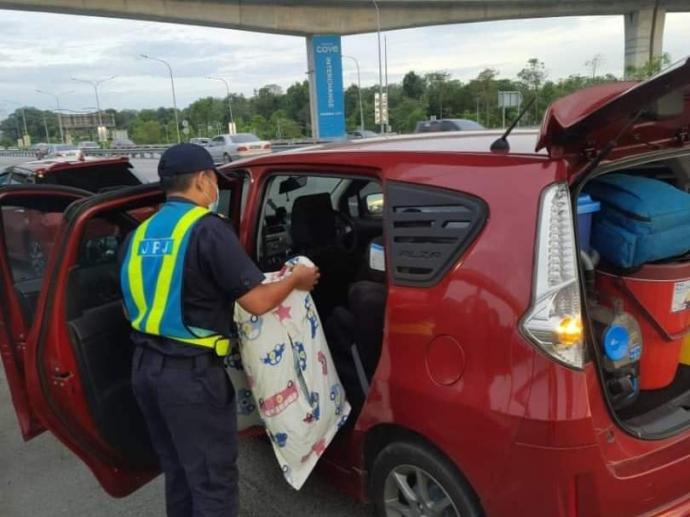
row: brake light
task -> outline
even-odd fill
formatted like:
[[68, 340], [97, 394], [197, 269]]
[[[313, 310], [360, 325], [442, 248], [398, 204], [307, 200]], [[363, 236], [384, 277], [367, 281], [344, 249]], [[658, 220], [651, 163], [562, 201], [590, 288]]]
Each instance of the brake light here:
[[263, 149], [271, 149], [272, 145], [271, 143], [267, 143], [263, 145]]
[[238, 149], [237, 147], [238, 152], [245, 151], [247, 151], [248, 150], [246, 146], [238, 146]]
[[522, 327], [526, 335], [545, 352], [554, 359], [567, 366], [579, 369], [584, 365], [584, 350], [583, 331], [580, 302], [581, 298], [571, 202], [567, 184], [559, 183], [548, 187], [542, 195], [538, 230], [532, 304], [522, 322]]

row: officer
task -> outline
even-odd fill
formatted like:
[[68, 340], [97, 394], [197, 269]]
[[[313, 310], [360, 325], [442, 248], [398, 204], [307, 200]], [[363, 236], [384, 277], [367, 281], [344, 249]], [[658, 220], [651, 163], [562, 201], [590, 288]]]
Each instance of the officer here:
[[132, 379], [134, 393], [148, 426], [152, 442], [164, 473], [167, 515], [171, 517], [237, 516], [238, 511], [237, 430], [234, 389], [223, 367], [223, 357], [228, 353], [229, 337], [234, 334], [232, 315], [235, 301], [250, 313], [260, 315], [278, 306], [293, 289], [312, 290], [320, 275], [316, 268], [296, 266], [291, 275], [278, 282], [262, 284], [264, 276], [243, 250], [229, 222], [214, 213], [218, 208], [219, 194], [215, 165], [207, 150], [194, 144], [178, 144], [165, 151], [158, 164], [158, 174], [167, 199], [158, 212], [137, 227], [122, 250], [121, 285], [127, 316], [133, 328], [133, 340], [136, 346], [133, 358]]

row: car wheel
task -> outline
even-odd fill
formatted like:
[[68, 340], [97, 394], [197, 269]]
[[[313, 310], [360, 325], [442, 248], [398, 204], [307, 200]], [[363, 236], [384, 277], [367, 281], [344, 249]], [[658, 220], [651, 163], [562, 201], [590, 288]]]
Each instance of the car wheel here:
[[377, 517], [480, 517], [483, 513], [474, 493], [469, 485], [449, 460], [429, 447], [407, 442], [396, 442], [385, 447], [377, 456], [372, 469], [371, 490]]
[[224, 164], [228, 164], [232, 161], [230, 157], [226, 152], [223, 156], [223, 162]]

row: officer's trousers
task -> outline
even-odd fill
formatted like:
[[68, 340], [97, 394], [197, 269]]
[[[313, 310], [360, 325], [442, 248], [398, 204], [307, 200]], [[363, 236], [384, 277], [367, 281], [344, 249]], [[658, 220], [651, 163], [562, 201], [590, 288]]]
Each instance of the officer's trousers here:
[[165, 479], [167, 517], [236, 517], [238, 513], [237, 427], [234, 391], [231, 383], [220, 363], [205, 354], [195, 358], [168, 358], [157, 352], [143, 347], [137, 347], [133, 356], [132, 379], [134, 393], [148, 426], [152, 443], [158, 456]]

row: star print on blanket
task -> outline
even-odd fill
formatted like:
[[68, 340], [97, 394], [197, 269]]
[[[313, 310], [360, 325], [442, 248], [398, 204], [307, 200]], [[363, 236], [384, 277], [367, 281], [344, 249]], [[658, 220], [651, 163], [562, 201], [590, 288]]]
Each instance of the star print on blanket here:
[[[265, 426], [281, 469], [287, 482], [297, 490], [302, 486], [340, 427], [345, 423], [350, 413], [350, 408], [332, 360], [312, 297], [309, 293], [295, 290], [274, 310], [260, 317], [249, 314], [236, 304], [235, 319], [239, 333], [241, 363], [254, 399], [244, 401], [243, 410], [254, 409], [251, 402], [256, 399], [256, 407]], [[273, 282], [289, 274], [296, 263], [314, 266], [306, 257], [298, 257], [288, 261], [280, 272], [266, 274], [266, 282]]]

